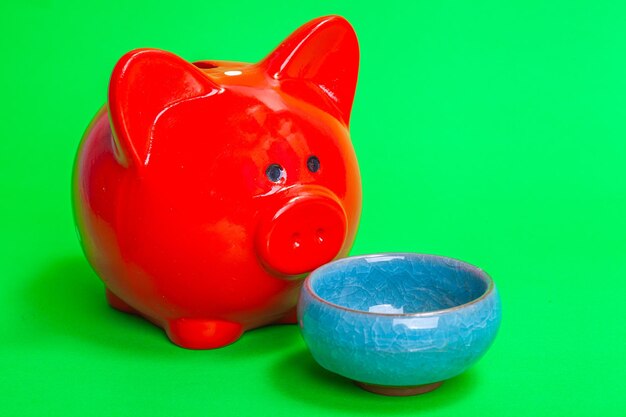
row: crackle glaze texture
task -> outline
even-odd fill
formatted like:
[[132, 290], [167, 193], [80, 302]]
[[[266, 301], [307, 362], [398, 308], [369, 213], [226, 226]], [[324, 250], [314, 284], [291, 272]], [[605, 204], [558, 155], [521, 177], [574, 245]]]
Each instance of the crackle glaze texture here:
[[473, 364], [484, 354], [495, 338], [500, 323], [501, 313], [500, 300], [494, 284], [482, 270], [460, 261], [432, 255], [404, 254], [386, 254], [348, 258], [333, 262], [314, 271], [306, 280], [300, 298], [298, 316], [303, 336], [314, 357], [324, 368], [354, 380], [371, 384], [394, 386], [413, 386], [446, 380], [461, 373]]

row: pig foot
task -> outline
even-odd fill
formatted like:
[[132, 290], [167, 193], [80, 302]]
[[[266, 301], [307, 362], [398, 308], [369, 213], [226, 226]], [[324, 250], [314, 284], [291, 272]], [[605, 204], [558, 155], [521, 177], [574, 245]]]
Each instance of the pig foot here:
[[131, 314], [138, 314], [137, 310], [136, 310], [121, 299], [111, 291], [107, 287], [105, 290], [106, 299], [109, 305], [113, 308], [120, 311]]
[[232, 343], [239, 339], [243, 332], [242, 324], [220, 320], [181, 318], [168, 321], [166, 327], [167, 334], [171, 341], [179, 346], [189, 349], [210, 349], [222, 347]]
[[278, 324], [296, 324], [297, 322], [297, 308], [295, 307], [290, 310], [281, 318], [274, 323]]

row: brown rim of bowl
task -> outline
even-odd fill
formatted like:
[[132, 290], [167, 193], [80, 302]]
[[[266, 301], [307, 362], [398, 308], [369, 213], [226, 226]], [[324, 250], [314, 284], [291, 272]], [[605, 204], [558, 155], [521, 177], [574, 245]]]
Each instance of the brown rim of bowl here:
[[[383, 317], [426, 317], [449, 313], [466, 308], [483, 300], [491, 294], [496, 287], [491, 277], [483, 270], [473, 265], [455, 258], [437, 255], [406, 252], [391, 252], [389, 253], [378, 253], [355, 256], [339, 259], [326, 264], [316, 269], [307, 276], [303, 284], [303, 289], [307, 291], [316, 300], [333, 308], [353, 313]], [[487, 283], [487, 287], [483, 294], [478, 297], [467, 302], [453, 307], [442, 309], [416, 313], [383, 313], [358, 310], [342, 306], [328, 301], [322, 298], [315, 292], [311, 286], [311, 278], [320, 270], [335, 264], [360, 259], [375, 257], [392, 257], [394, 256], [414, 257], [417, 256], [453, 261], [462, 265], [475, 272], [477, 277]]]

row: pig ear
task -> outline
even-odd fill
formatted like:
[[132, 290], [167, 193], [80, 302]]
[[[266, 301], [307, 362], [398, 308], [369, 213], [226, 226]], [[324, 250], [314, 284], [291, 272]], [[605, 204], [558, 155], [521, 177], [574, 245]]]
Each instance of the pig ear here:
[[[271, 77], [280, 81], [283, 88], [288, 93], [310, 102], [338, 116], [338, 118], [348, 124], [355, 92], [359, 61], [359, 52], [358, 43], [354, 30], [344, 18], [337, 16], [329, 16], [316, 19], [299, 28], [276, 49], [260, 63]], [[313, 94], [302, 87], [302, 80], [315, 86], [317, 91]], [[298, 88], [293, 81], [300, 81]], [[319, 99], [321, 93], [323, 100]]]
[[212, 81], [200, 70], [176, 55], [156, 49], [139, 49], [130, 52], [121, 58], [114, 68], [110, 81], [108, 107], [119, 158], [126, 164], [146, 165], [149, 159], [152, 139], [152, 128], [159, 114], [175, 103], [187, 99], [214, 94], [219, 90], [219, 86]]

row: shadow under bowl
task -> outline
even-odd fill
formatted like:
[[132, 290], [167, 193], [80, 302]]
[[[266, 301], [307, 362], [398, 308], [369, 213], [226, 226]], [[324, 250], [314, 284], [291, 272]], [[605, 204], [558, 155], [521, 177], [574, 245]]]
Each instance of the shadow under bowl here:
[[479, 268], [458, 260], [439, 256], [408, 253], [391, 253], [345, 258], [322, 266], [309, 275], [305, 280], [298, 305], [298, 319], [303, 337], [314, 358], [322, 367], [353, 380], [364, 389], [384, 395], [413, 395], [433, 391], [444, 381], [461, 373], [477, 361], [487, 350], [495, 338], [501, 319], [500, 299], [492, 279]]

